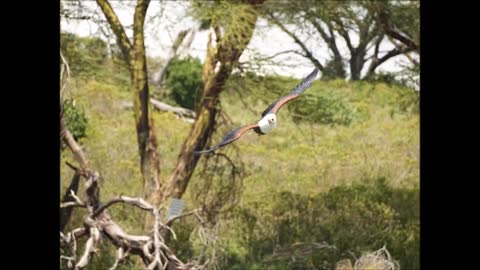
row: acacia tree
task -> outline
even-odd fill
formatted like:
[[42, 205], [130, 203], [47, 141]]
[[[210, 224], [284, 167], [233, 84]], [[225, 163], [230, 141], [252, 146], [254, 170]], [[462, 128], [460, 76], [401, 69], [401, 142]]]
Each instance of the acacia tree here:
[[[257, 18], [257, 8], [264, 0], [249, 0], [236, 3], [214, 3], [196, 2], [196, 16], [200, 17], [204, 15], [205, 7], [213, 8], [222, 14], [212, 20], [210, 24], [212, 31], [208, 46], [207, 56], [203, 67], [202, 78], [204, 86], [202, 97], [195, 121], [189, 134], [183, 144], [174, 171], [167, 181], [160, 181], [159, 176], [160, 167], [155, 135], [153, 131], [153, 123], [149, 108], [149, 97], [143, 27], [146, 12], [149, 4], [149, 0], [138, 0], [135, 8], [133, 28], [133, 42], [128, 38], [123, 27], [111, 6], [107, 0], [96, 0], [117, 38], [117, 42], [122, 52], [125, 61], [128, 65], [131, 75], [137, 133], [137, 137], [141, 159], [141, 169], [144, 181], [144, 189], [147, 198], [156, 205], [161, 204], [171, 197], [180, 198], [184, 193], [200, 157], [193, 154], [194, 150], [203, 149], [206, 145], [213, 132], [218, 111], [217, 106], [219, 95], [243, 51], [248, 44], [252, 36]], [[148, 217], [145, 227], [150, 227], [153, 220]], [[215, 38], [215, 47], [212, 38], [213, 34]]]
[[[310, 3], [305, 5], [297, 0], [279, 5], [268, 5], [263, 9], [263, 13], [266, 18], [294, 40], [301, 50], [296, 53], [308, 59], [323, 73], [324, 77], [346, 77], [346, 68], [350, 69], [351, 80], [361, 80], [361, 74], [367, 62], [371, 60], [366, 69], [366, 77], [373, 75], [376, 69], [388, 60], [396, 56], [418, 50], [418, 46], [412, 43], [404, 43], [404, 46], [396, 47], [386, 52], [380, 52], [381, 44], [386, 40], [385, 36], [405, 37], [394, 30], [393, 24], [399, 21], [390, 17], [398, 18], [399, 14], [413, 14], [418, 15], [418, 7], [411, 5], [398, 4], [380, 1], [376, 2], [366, 1], [355, 2], [347, 1], [342, 2], [334, 1], [322, 1]], [[306, 33], [316, 41], [325, 43], [328, 47], [331, 58], [323, 64], [300, 36], [298, 31], [291, 30], [287, 25], [294, 24], [297, 30], [304, 33], [308, 30], [313, 31]], [[342, 53], [339, 47], [340, 41], [347, 45], [348, 55]], [[403, 24], [410, 24], [410, 29], [417, 27], [414, 20]], [[358, 42], [353, 42], [353, 35], [357, 36]]]
[[[200, 156], [194, 155], [193, 151], [203, 149], [206, 145], [214, 130], [218, 108], [219, 95], [223, 91], [223, 87], [237, 64], [242, 53], [248, 44], [253, 34], [257, 17], [257, 7], [265, 0], [248, 0], [236, 4], [227, 2], [219, 3], [202, 2], [200, 1], [194, 2], [194, 11], [196, 16], [203, 21], [208, 21], [210, 28], [206, 59], [202, 68], [202, 79], [204, 86], [203, 93], [197, 113], [197, 117], [188, 136], [182, 146], [175, 169], [168, 181], [168, 185], [163, 194], [162, 201], [171, 196], [175, 198], [181, 198], [185, 191], [196, 166]], [[205, 11], [210, 9], [211, 13]]]

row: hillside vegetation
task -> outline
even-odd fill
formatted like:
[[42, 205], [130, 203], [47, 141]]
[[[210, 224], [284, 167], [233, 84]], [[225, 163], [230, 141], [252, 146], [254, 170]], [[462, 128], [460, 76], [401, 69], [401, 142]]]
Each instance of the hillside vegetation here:
[[[221, 157], [216, 165], [203, 163], [211, 156], [203, 156], [184, 198], [187, 211], [206, 204], [221, 214], [216, 218], [212, 217], [216, 238], [215, 255], [220, 269], [333, 269], [338, 261], [348, 258], [353, 260], [365, 253], [377, 250], [385, 246], [402, 269], [419, 269], [419, 116], [418, 91], [393, 83], [359, 81], [352, 83], [341, 80], [316, 80], [306, 94], [279, 110], [277, 129], [265, 136], [258, 136], [253, 132], [219, 151], [228, 155], [235, 165], [236, 178], [228, 177], [233, 168]], [[72, 78], [64, 96], [75, 100], [73, 107], [86, 118], [78, 117], [85, 125], [80, 141], [92, 167], [102, 174], [101, 199], [105, 201], [118, 195], [143, 196], [133, 112], [126, 104], [131, 103], [132, 95], [128, 90], [129, 76], [125, 67], [103, 53], [93, 54], [104, 49], [101, 44], [84, 40], [69, 44], [64, 35], [62, 48], [72, 68]], [[248, 73], [231, 77], [221, 98], [222, 116], [211, 144], [215, 145], [228, 130], [258, 121], [261, 113], [271, 101], [288, 92], [298, 83], [298, 79], [277, 76], [259, 77]], [[157, 137], [162, 179], [167, 178], [174, 168], [178, 153], [191, 125], [172, 114], [153, 111]], [[174, 226], [178, 239], [173, 243], [182, 259], [188, 259], [201, 253], [194, 219], [186, 219]], [[142, 227], [138, 225], [144, 214], [135, 208], [119, 205], [111, 208], [111, 213], [124, 228], [133, 234], [141, 232]], [[65, 161], [72, 161], [71, 152], [63, 150], [61, 154], [61, 197], [74, 173], [65, 165]], [[96, 260], [89, 269], [106, 269], [114, 262], [114, 251], [104, 247], [101, 251], [111, 254]], [[66, 230], [80, 226], [85, 210], [77, 208]], [[189, 101], [175, 95], [169, 95], [175, 97], [168, 100], [173, 106], [178, 99], [191, 106]], [[151, 86], [151, 93], [158, 93], [159, 89]], [[123, 269], [131, 269], [128, 263]]]

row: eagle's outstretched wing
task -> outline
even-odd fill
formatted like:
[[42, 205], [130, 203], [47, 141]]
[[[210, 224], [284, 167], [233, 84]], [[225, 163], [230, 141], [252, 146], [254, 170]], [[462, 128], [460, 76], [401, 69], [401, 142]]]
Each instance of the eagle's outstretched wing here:
[[208, 153], [216, 150], [221, 147], [231, 143], [236, 140], [238, 139], [247, 131], [258, 127], [258, 124], [250, 124], [252, 125], [248, 125], [232, 130], [225, 135], [220, 143], [216, 145], [210, 149], [201, 151], [194, 151], [195, 154], [199, 154]]
[[278, 99], [267, 107], [267, 109], [262, 113], [262, 117], [270, 113], [276, 114], [281, 107], [289, 101], [296, 98], [308, 88], [309, 88], [314, 80], [317, 76], [318, 72], [318, 70], [316, 67], [307, 77], [302, 80], [300, 84], [297, 85], [289, 94]]

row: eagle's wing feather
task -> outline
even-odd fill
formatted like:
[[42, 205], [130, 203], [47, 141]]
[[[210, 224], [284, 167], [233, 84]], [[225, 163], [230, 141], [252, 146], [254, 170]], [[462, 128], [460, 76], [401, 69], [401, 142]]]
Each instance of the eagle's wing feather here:
[[301, 94], [308, 88], [309, 88], [316, 77], [318, 73], [318, 69], [316, 67], [312, 72], [297, 85], [289, 94], [278, 99], [267, 107], [267, 109], [262, 113], [262, 117], [270, 113], [277, 113], [280, 108], [289, 101], [296, 98], [297, 97]]
[[247, 125], [230, 131], [224, 136], [221, 142], [210, 149], [201, 151], [194, 151], [195, 154], [200, 154], [212, 152], [225, 145], [229, 144], [238, 139], [247, 131], [254, 128], [258, 127], [258, 124], [250, 124], [252, 125]]

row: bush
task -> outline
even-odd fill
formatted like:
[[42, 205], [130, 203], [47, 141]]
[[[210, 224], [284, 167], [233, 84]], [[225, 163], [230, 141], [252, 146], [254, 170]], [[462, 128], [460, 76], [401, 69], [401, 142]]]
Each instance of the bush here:
[[386, 180], [381, 178], [368, 185], [354, 185], [350, 187], [338, 187], [331, 190], [320, 200], [327, 210], [323, 215], [324, 219], [321, 224], [325, 241], [335, 245], [340, 253], [347, 257], [350, 252], [358, 255], [367, 250], [374, 250], [384, 245], [391, 251], [392, 256], [399, 259], [401, 267], [405, 269], [419, 269], [419, 189], [394, 189], [387, 185]]
[[300, 99], [296, 102], [292, 102], [289, 106], [290, 111], [293, 113], [293, 121], [306, 121], [315, 123], [335, 125], [349, 125], [354, 121], [367, 119], [368, 115], [367, 111], [362, 109], [362, 107], [358, 107], [351, 103], [346, 96], [342, 92], [334, 90], [331, 91], [325, 90], [319, 91], [310, 91], [303, 94], [302, 99]]
[[[282, 265], [298, 269], [333, 269], [338, 261], [347, 258], [354, 260], [366, 252], [378, 250], [384, 246], [389, 250], [393, 258], [398, 259], [402, 269], [420, 269], [419, 262], [419, 189], [392, 188], [383, 177], [376, 180], [364, 180], [362, 184], [336, 187], [325, 193], [321, 193], [315, 196], [306, 196], [289, 192], [282, 192], [273, 195], [273, 203], [262, 210], [262, 215], [253, 213], [251, 209], [240, 209], [237, 216], [243, 225], [239, 226], [241, 235], [249, 235], [243, 241], [250, 253], [246, 257], [250, 266], [256, 263], [267, 265]], [[235, 257], [235, 252], [231, 251], [230, 257]], [[252, 220], [251, 216], [258, 217]]]
[[408, 88], [401, 88], [403, 89], [398, 89], [398, 93], [399, 97], [398, 102], [394, 108], [401, 112], [411, 113], [415, 114], [419, 113], [420, 109], [420, 92], [416, 90]]
[[[63, 115], [66, 127], [67, 127], [76, 141], [82, 138], [86, 137], [86, 132], [88, 121], [82, 108], [76, 106], [75, 100], [71, 99], [66, 99], [63, 105]], [[62, 146], [63, 149], [63, 143]]]
[[61, 33], [61, 49], [67, 61], [74, 76], [80, 76], [89, 77], [97, 75], [96, 73], [102, 70], [102, 66], [108, 58], [108, 53], [109, 55], [107, 44], [99, 38], [81, 37], [68, 33]]
[[180, 106], [185, 108], [194, 109], [196, 105], [200, 100], [203, 87], [201, 78], [202, 70], [202, 66], [200, 60], [196, 58], [187, 57], [182, 59], [179, 58], [173, 59], [167, 71], [166, 78], [166, 84], [169, 92], [169, 96]]

